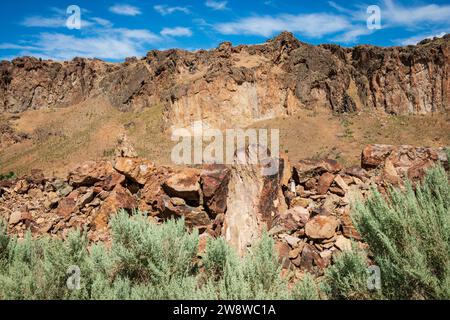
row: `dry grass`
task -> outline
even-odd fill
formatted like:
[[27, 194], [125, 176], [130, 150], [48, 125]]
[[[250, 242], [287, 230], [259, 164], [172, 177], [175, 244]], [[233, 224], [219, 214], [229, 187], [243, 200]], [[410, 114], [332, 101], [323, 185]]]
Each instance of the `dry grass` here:
[[19, 174], [27, 173], [34, 168], [44, 169], [48, 174], [64, 175], [76, 164], [86, 160], [111, 158], [119, 133], [126, 132], [140, 155], [157, 160], [165, 158], [160, 149], [165, 141], [170, 142], [169, 137], [161, 132], [162, 122], [162, 110], [158, 107], [150, 108], [142, 113], [124, 113], [115, 109], [101, 99], [96, 99], [69, 108], [26, 111], [18, 120], [12, 121], [16, 130], [33, 135], [33, 140], [10, 146], [0, 152], [0, 168], [4, 171], [13, 171]]
[[[19, 120], [10, 120], [17, 131], [31, 134], [34, 138], [0, 150], [0, 172], [14, 171], [19, 174], [24, 174], [35, 168], [44, 169], [47, 173], [62, 176], [75, 165], [85, 160], [110, 159], [114, 156], [114, 149], [118, 135], [125, 131], [140, 156], [150, 159], [158, 164], [170, 164], [170, 154], [175, 142], [170, 141], [170, 132], [163, 132], [163, 110], [161, 106], [155, 106], [139, 112], [120, 112], [99, 98], [68, 108], [26, 111]], [[303, 158], [315, 158], [328, 157], [337, 159], [346, 165], [359, 164], [361, 148], [370, 143], [405, 144], [436, 147], [450, 145], [450, 114], [420, 116], [390, 116], [385, 114], [365, 113], [349, 115], [334, 115], [328, 110], [318, 108], [314, 110], [302, 110], [293, 116], [262, 121], [252, 125], [253, 128], [280, 128], [280, 150], [288, 153], [291, 161], [295, 162]], [[4, 114], [0, 120], [7, 119]]]
[[424, 146], [437, 147], [450, 145], [450, 114], [439, 114], [423, 116], [416, 115], [402, 116], [393, 116], [368, 112], [363, 112], [359, 114], [339, 115], [332, 115], [330, 111], [319, 108], [315, 110], [302, 110], [292, 117], [281, 118], [255, 123], [252, 127], [280, 128], [280, 150], [287, 151], [291, 161], [297, 161], [304, 158], [311, 158], [329, 157], [337, 159], [347, 165], [355, 165], [360, 163], [360, 152], [365, 145], [374, 143], [387, 144], [407, 144], [417, 146]]

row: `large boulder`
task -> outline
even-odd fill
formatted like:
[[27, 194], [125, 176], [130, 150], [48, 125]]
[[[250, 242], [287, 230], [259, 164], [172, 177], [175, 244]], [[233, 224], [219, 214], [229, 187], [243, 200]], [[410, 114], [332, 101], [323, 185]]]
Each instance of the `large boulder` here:
[[327, 239], [332, 238], [336, 234], [336, 230], [339, 225], [339, 221], [334, 216], [328, 215], [317, 215], [307, 222], [305, 226], [305, 232], [307, 236], [311, 239]]
[[308, 159], [304, 160], [301, 160], [293, 166], [293, 177], [297, 184], [306, 182], [309, 179], [313, 177], [319, 176], [325, 172], [330, 173], [338, 173], [342, 169], [342, 165], [336, 161], [331, 159], [327, 159], [317, 160]]
[[95, 185], [95, 184], [100, 185], [109, 190], [113, 189], [116, 185], [123, 182], [123, 176], [116, 171], [114, 169], [111, 163], [107, 161], [87, 161], [82, 164], [74, 169], [69, 173], [68, 180], [70, 185], [74, 187], [86, 186], [89, 187]]
[[124, 157], [117, 157], [114, 162], [114, 169], [125, 176], [132, 181], [137, 183], [143, 185], [147, 182], [155, 169], [155, 165], [151, 162], [145, 159], [138, 158]]
[[101, 230], [107, 228], [110, 216], [116, 214], [121, 208], [129, 212], [137, 208], [137, 203], [129, 191], [120, 185], [117, 185], [111, 192], [101, 206], [98, 211], [93, 221], [93, 225], [95, 228], [95, 230]]
[[208, 165], [203, 169], [200, 177], [200, 181], [203, 194], [203, 200], [206, 207], [212, 216], [214, 217], [219, 214], [225, 214], [227, 207], [228, 185], [230, 180], [231, 172], [229, 168], [227, 168], [223, 165]]
[[212, 223], [208, 215], [201, 206], [199, 207], [194, 207], [187, 205], [183, 199], [179, 198], [171, 198], [167, 196], [162, 196], [162, 218], [179, 218], [184, 217], [186, 225], [191, 228], [194, 227], [199, 229], [202, 231], [208, 228]]
[[200, 188], [200, 180], [201, 170], [190, 168], [180, 170], [171, 176], [164, 182], [162, 186], [164, 190], [169, 196], [174, 197], [178, 197], [183, 199], [194, 204], [199, 204], [201, 195]]

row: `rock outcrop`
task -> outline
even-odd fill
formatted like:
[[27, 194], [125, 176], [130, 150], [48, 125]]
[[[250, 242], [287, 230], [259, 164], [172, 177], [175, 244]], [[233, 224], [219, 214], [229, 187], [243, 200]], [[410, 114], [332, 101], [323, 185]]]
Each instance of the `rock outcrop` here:
[[292, 114], [300, 108], [325, 107], [340, 113], [365, 109], [378, 110], [393, 114], [447, 112], [450, 104], [450, 35], [414, 46], [383, 48], [363, 45], [352, 48], [345, 48], [335, 45], [313, 46], [299, 41], [292, 34], [285, 32], [263, 44], [233, 46], [229, 43], [224, 43], [214, 50], [193, 52], [180, 50], [151, 51], [142, 59], [129, 59], [123, 64], [112, 64], [97, 60], [77, 58], [69, 62], [44, 61], [28, 57], [18, 58], [10, 62], [4, 61], [0, 63], [0, 111], [13, 112], [52, 107], [65, 107], [99, 95], [104, 96], [112, 105], [121, 110], [138, 110], [158, 104], [164, 105], [166, 125], [187, 126], [197, 120], [204, 120], [215, 126], [228, 124], [247, 125], [257, 120]]
[[364, 246], [350, 216], [350, 209], [355, 200], [366, 198], [374, 187], [385, 193], [387, 185], [403, 186], [404, 177], [412, 177], [417, 180], [422, 179], [424, 170], [439, 162], [448, 169], [448, 159], [441, 149], [417, 148], [406, 146], [370, 145], [362, 151], [362, 165], [367, 168], [355, 167], [344, 168], [334, 160], [303, 160], [290, 166], [285, 155], [280, 158], [278, 175], [266, 176], [262, 174], [261, 166], [251, 165], [228, 166], [211, 164], [198, 168], [160, 167], [145, 159], [119, 157], [112, 163], [105, 161], [90, 161], [79, 165], [63, 180], [45, 176], [38, 169], [25, 177], [0, 181], [0, 215], [9, 225], [9, 231], [22, 237], [29, 230], [34, 235], [49, 234], [56, 237], [65, 237], [70, 229], [85, 229], [91, 242], [110, 240], [108, 224], [111, 216], [121, 209], [131, 213], [135, 210], [146, 211], [152, 223], [159, 223], [171, 218], [184, 218], [187, 226], [196, 229], [206, 237], [222, 236], [242, 254], [258, 239], [265, 228], [273, 236], [284, 268], [296, 268], [320, 275], [325, 267], [331, 263], [333, 256], [344, 250], [351, 250], [350, 239], [358, 241], [360, 246]]

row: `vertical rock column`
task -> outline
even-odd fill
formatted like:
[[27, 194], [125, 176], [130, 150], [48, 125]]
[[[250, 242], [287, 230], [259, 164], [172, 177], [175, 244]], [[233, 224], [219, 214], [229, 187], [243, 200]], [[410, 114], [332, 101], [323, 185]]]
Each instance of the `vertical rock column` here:
[[232, 166], [230, 179], [228, 187], [227, 204], [227, 209], [222, 232], [226, 240], [242, 255], [246, 252], [247, 248], [260, 239], [262, 233], [265, 228], [269, 229], [272, 221], [279, 213], [286, 210], [286, 204], [282, 194], [280, 182], [284, 167], [284, 161], [274, 158], [277, 162], [279, 169], [275, 175], [264, 175], [262, 165], [240, 164], [236, 164]]

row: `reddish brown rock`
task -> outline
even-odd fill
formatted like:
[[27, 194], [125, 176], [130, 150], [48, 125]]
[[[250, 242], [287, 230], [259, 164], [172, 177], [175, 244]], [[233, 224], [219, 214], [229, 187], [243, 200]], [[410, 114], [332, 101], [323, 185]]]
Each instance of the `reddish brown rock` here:
[[339, 196], [344, 197], [346, 193], [345, 192], [344, 190], [339, 187], [330, 187], [329, 190], [330, 192]]
[[403, 183], [392, 163], [389, 159], [386, 159], [384, 164], [383, 173], [383, 180], [387, 183], [394, 186], [399, 186]]
[[14, 188], [14, 192], [15, 192], [19, 194], [23, 194], [27, 192], [29, 190], [30, 186], [30, 185], [26, 180], [22, 179], [20, 180], [18, 180]]
[[203, 209], [202, 207], [192, 207], [186, 204], [183, 199], [178, 199], [182, 202], [169, 198], [168, 196], [162, 196], [162, 212], [161, 216], [166, 219], [171, 218], [179, 218], [184, 217], [186, 225], [189, 227], [194, 227], [199, 229], [203, 231], [207, 229], [212, 223], [207, 213]]
[[15, 225], [19, 223], [20, 222], [28, 220], [32, 221], [32, 217], [29, 211], [13, 211], [9, 218], [9, 224], [11, 225]]
[[141, 185], [143, 185], [147, 182], [154, 170], [155, 166], [153, 163], [145, 159], [137, 158], [124, 157], [120, 157], [115, 159], [114, 165], [114, 169], [124, 175], [131, 180]]
[[286, 269], [291, 267], [291, 263], [289, 258], [290, 250], [291, 250], [288, 244], [284, 242], [278, 241], [275, 244], [276, 251], [278, 255], [279, 262], [282, 266], [282, 268]]
[[352, 249], [351, 241], [345, 237], [341, 235], [338, 235], [334, 244], [339, 250], [344, 251], [351, 251]]
[[307, 179], [313, 177], [320, 175], [325, 172], [332, 173], [338, 173], [342, 169], [342, 165], [337, 162], [337, 161], [329, 159], [324, 159], [322, 160], [301, 160], [293, 166], [293, 177], [297, 183], [301, 183]]
[[311, 202], [311, 200], [306, 198], [296, 197], [290, 201], [290, 207], [294, 207], [298, 206], [302, 207], [307, 208]]
[[59, 216], [64, 218], [68, 217], [77, 210], [78, 206], [77, 205], [79, 194], [78, 190], [74, 190], [66, 197], [60, 200], [57, 208], [56, 213]]
[[411, 167], [416, 164], [426, 161], [438, 162], [439, 161], [445, 165], [447, 165], [448, 161], [444, 148], [438, 148], [416, 147], [405, 145], [398, 146], [375, 144], [373, 145], [368, 145], [363, 149], [361, 157], [361, 165], [363, 168], [370, 169], [384, 165], [385, 161], [389, 159], [394, 167], [398, 170], [401, 175], [407, 171]]
[[200, 178], [201, 170], [195, 169], [187, 168], [174, 174], [165, 181], [162, 186], [164, 190], [169, 196], [178, 197], [184, 199], [188, 201], [192, 201], [197, 204], [200, 203]]
[[104, 180], [110, 176], [115, 172], [111, 163], [106, 161], [97, 161], [99, 162], [91, 161], [87, 161], [74, 169], [69, 173], [68, 180], [71, 185], [75, 187], [84, 186], [92, 186], [96, 183]]
[[173, 173], [171, 169], [167, 167], [158, 167], [152, 172], [143, 188], [139, 192], [142, 201], [146, 203], [151, 206], [153, 214], [157, 214], [163, 212], [163, 205], [162, 196], [166, 195], [163, 189], [162, 185], [166, 179], [172, 175]]
[[344, 193], [348, 191], [349, 187], [348, 185], [340, 175], [336, 175], [334, 181], [339, 188], [343, 190]]
[[310, 272], [315, 272], [314, 267], [318, 266], [321, 267], [325, 264], [323, 260], [317, 251], [315, 247], [309, 244], [306, 244], [303, 249], [300, 257], [300, 261], [299, 265], [301, 268]]
[[333, 216], [317, 215], [307, 222], [305, 226], [305, 232], [308, 237], [312, 239], [327, 239], [331, 238], [335, 235], [337, 227], [339, 226], [338, 220]]
[[342, 226], [342, 232], [345, 237], [356, 240], [360, 241], [361, 240], [361, 236], [360, 235], [353, 224], [352, 219], [351, 221], [350, 210], [346, 209], [343, 214], [340, 218]]
[[125, 181], [125, 176], [117, 172], [113, 172], [101, 181], [98, 182], [94, 184], [95, 187], [99, 187], [106, 191], [110, 191], [114, 189], [116, 185], [124, 185]]
[[274, 220], [272, 224], [272, 228], [276, 226], [281, 227], [281, 230], [290, 231], [297, 230], [304, 227], [308, 220], [310, 215], [308, 210], [299, 206], [291, 208], [285, 212], [280, 213]]
[[347, 174], [351, 176], [359, 178], [360, 180], [364, 180], [368, 175], [367, 171], [364, 169], [360, 167], [356, 166], [352, 166], [347, 168], [343, 171]]
[[307, 180], [304, 185], [306, 190], [316, 190], [318, 181], [317, 180], [316, 178], [311, 178]]
[[335, 175], [332, 174], [328, 172], [324, 172], [320, 177], [318, 181], [317, 190], [318, 194], [326, 194], [333, 181], [334, 181]]
[[128, 190], [119, 185], [117, 185], [114, 189], [109, 195], [99, 209], [99, 210], [94, 219], [93, 224], [96, 230], [100, 230], [105, 229], [108, 225], [109, 220], [110, 216], [115, 214], [121, 209], [128, 210], [126, 211], [130, 212], [137, 207], [137, 202], [133, 197]]
[[203, 191], [204, 202], [210, 213], [214, 217], [218, 214], [225, 213], [227, 207], [228, 185], [230, 179], [231, 173], [229, 169], [222, 165], [212, 165], [203, 169], [200, 179], [202, 191]]
[[411, 166], [407, 171], [407, 176], [410, 181], [415, 182], [421, 181], [424, 177], [427, 170], [434, 166], [434, 165], [433, 161], [429, 160], [423, 160]]

